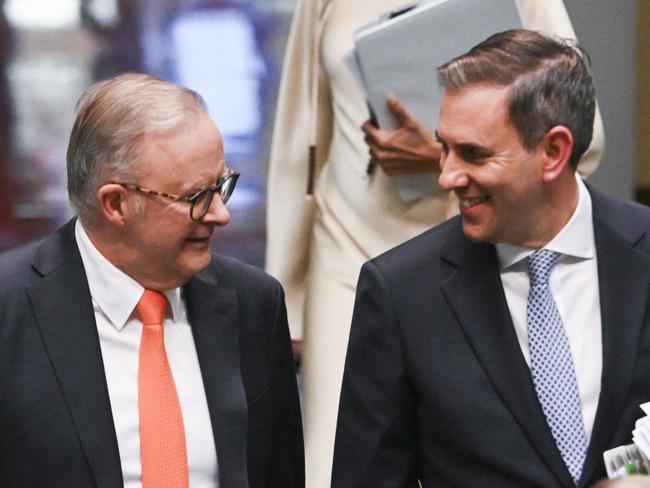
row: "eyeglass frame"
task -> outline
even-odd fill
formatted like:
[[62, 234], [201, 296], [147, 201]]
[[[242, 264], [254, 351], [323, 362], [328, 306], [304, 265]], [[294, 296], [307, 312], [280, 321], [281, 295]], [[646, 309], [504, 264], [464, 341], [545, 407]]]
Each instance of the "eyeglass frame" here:
[[[108, 182], [111, 184], [116, 184], [126, 189], [150, 195], [159, 196], [177, 202], [185, 202], [190, 203], [190, 218], [194, 221], [199, 221], [207, 214], [212, 203], [215, 193], [219, 193], [224, 205], [228, 202], [234, 191], [237, 182], [240, 176], [240, 172], [229, 168], [219, 179], [215, 185], [210, 186], [203, 188], [191, 195], [180, 195], [148, 189], [137, 184], [112, 181]], [[205, 206], [203, 213], [195, 218], [193, 214], [196, 203], [206, 192], [210, 193], [209, 201]], [[226, 194], [221, 191], [225, 184], [233, 178], [229, 193]]]

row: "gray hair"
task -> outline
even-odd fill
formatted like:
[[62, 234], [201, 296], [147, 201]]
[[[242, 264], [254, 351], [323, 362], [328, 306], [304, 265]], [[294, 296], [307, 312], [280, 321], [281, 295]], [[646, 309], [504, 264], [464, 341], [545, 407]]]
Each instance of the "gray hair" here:
[[438, 68], [438, 81], [443, 88], [452, 90], [479, 84], [509, 86], [508, 113], [510, 121], [518, 132], [524, 147], [528, 150], [535, 148], [550, 129], [558, 124], [567, 127], [573, 135], [574, 145], [570, 159], [570, 166], [575, 170], [580, 159], [591, 143], [596, 102], [594, 85], [588, 68], [589, 60], [587, 54], [574, 42], [551, 38], [530, 30], [518, 29], [495, 34], [474, 47], [469, 52], [454, 59]]
[[82, 96], [77, 105], [77, 115], [70, 137], [67, 153], [68, 194], [71, 204], [82, 222], [91, 224], [98, 215], [97, 190], [109, 181], [132, 178], [137, 171], [139, 160], [139, 142], [145, 134], [154, 131], [164, 131], [194, 121], [198, 115], [207, 111], [206, 104], [200, 95], [192, 90], [146, 74], [126, 73], [94, 85]]

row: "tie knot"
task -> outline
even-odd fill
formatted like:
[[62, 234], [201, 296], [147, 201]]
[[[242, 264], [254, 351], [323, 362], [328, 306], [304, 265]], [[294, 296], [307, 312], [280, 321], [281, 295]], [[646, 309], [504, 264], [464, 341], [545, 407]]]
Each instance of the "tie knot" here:
[[542, 249], [535, 252], [526, 259], [529, 271], [531, 286], [539, 284], [547, 284], [552, 269], [560, 255], [560, 253], [546, 249]]
[[145, 289], [145, 290], [141, 298], [136, 307], [136, 310], [144, 325], [162, 325], [163, 321], [165, 308], [167, 301], [166, 296], [162, 293], [153, 290]]

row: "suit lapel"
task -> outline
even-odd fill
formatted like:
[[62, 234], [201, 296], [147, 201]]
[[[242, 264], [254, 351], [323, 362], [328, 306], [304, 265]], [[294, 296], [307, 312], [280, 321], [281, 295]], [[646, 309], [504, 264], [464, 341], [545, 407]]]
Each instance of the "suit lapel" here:
[[602, 453], [608, 446], [626, 401], [631, 384], [650, 289], [650, 259], [635, 249], [635, 245], [645, 233], [632, 222], [625, 222], [626, 214], [622, 205], [607, 201], [592, 191], [592, 199], [594, 203], [594, 226], [598, 263], [603, 349], [603, 370], [600, 396], [583, 477], [584, 482], [588, 482], [602, 461]]
[[564, 486], [575, 486], [558, 450], [536, 396], [529, 369], [521, 352], [514, 329], [500, 278], [495, 248], [490, 245], [470, 242], [458, 230], [449, 240], [443, 252], [443, 259], [451, 263], [455, 269], [443, 284], [443, 292], [478, 359], [497, 393], [544, 462]]
[[216, 279], [204, 274], [189, 281], [184, 288], [184, 293], [202, 375], [211, 419], [219, 466], [220, 486], [248, 487], [247, 462], [247, 401], [240, 371], [239, 334], [237, 292], [217, 286]]
[[39, 251], [34, 267], [42, 275], [42, 279], [29, 287], [27, 292], [36, 322], [63, 395], [78, 433], [81, 445], [98, 487], [122, 487], [122, 475], [118, 448], [91, 297], [81, 259], [74, 238], [74, 220], [58, 232], [46, 240]]

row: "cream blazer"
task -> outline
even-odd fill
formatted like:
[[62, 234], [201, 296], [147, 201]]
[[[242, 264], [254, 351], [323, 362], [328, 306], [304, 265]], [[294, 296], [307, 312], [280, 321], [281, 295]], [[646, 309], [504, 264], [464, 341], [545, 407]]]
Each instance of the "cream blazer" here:
[[[311, 238], [315, 211], [313, 188], [319, 173], [326, 161], [332, 132], [331, 93], [319, 60], [321, 36], [334, 0], [299, 0], [294, 15], [286, 49], [272, 143], [267, 192], [267, 231], [266, 270], [280, 280], [285, 290], [292, 339], [302, 339], [306, 279], [310, 260]], [[575, 33], [562, 0], [516, 0], [525, 27], [561, 37], [575, 39]], [[580, 162], [579, 171], [586, 178], [597, 168], [604, 149], [604, 133], [600, 113], [597, 106], [592, 143]], [[455, 209], [454, 195], [450, 195], [448, 209]]]

